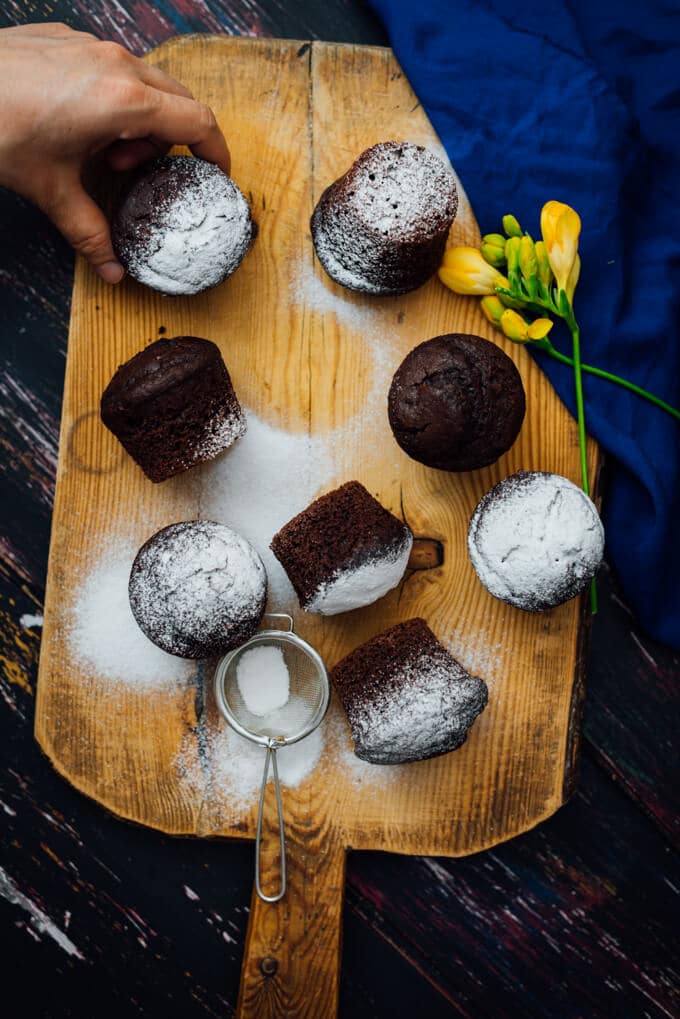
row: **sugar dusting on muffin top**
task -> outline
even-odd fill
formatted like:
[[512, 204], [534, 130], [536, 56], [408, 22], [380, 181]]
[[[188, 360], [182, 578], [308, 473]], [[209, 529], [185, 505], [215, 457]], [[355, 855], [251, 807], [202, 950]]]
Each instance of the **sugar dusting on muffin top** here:
[[249, 206], [235, 183], [215, 165], [194, 157], [177, 156], [161, 158], [149, 164], [137, 178], [118, 209], [113, 224], [114, 244], [130, 275], [139, 282], [169, 295], [194, 294], [220, 283], [235, 271], [249, 248], [253, 234]]
[[468, 535], [468, 548], [471, 560], [480, 580], [492, 595], [524, 610], [537, 611], [556, 606], [573, 597], [585, 588], [601, 563], [604, 546], [604, 530], [595, 506], [583, 490], [564, 477], [552, 473], [519, 471], [494, 486], [480, 501], [471, 520]]

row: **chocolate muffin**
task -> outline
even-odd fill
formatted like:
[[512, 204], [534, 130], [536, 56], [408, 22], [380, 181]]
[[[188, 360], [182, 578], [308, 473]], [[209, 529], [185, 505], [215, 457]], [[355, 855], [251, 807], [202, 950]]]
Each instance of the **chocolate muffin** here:
[[215, 165], [191, 156], [166, 156], [145, 164], [136, 174], [118, 204], [111, 223], [113, 245], [118, 258], [135, 280], [167, 295], [191, 295], [223, 283], [238, 267], [257, 233], [247, 201], [235, 183]]
[[378, 295], [401, 295], [420, 286], [435, 273], [442, 259], [448, 233], [457, 211], [458, 199], [454, 178], [441, 160], [421, 146], [405, 142], [388, 141], [369, 148], [360, 155], [347, 172], [323, 192], [311, 219], [312, 236], [318, 259], [332, 279], [351, 290]]
[[196, 520], [172, 524], [155, 533], [140, 549], [133, 563], [129, 583], [129, 595], [132, 612], [140, 628], [151, 641], [168, 653], [189, 659], [204, 659], [222, 654], [246, 641], [257, 629], [264, 611], [267, 586], [265, 569], [257, 553], [243, 537], [224, 525], [209, 521]]
[[602, 561], [604, 546], [604, 531], [595, 505], [581, 489], [566, 478], [552, 473], [519, 471], [498, 483], [481, 499], [471, 519], [468, 532], [468, 549], [472, 564], [481, 582], [493, 596], [525, 611], [537, 611], [552, 608], [574, 597], [587, 587]]
[[469, 675], [437, 639], [423, 619], [415, 618], [399, 624], [373, 638], [350, 653], [331, 671], [331, 680], [340, 697], [348, 717], [357, 757], [374, 764], [400, 764], [425, 759], [450, 752], [461, 746], [477, 716], [484, 710], [488, 699], [487, 686], [482, 679]]
[[273, 538], [271, 548], [288, 575], [304, 610], [331, 615], [370, 604], [382, 597], [399, 583], [407, 566], [413, 540], [410, 528], [387, 510], [358, 481], [351, 481], [318, 499], [284, 526]]
[[397, 443], [413, 459], [429, 467], [449, 471], [469, 471], [490, 465], [512, 446], [520, 430], [525, 412], [525, 395], [520, 375], [511, 359], [496, 345], [476, 335], [448, 334], [425, 341], [409, 353], [395, 373], [388, 395], [388, 412], [390, 425]]
[[218, 347], [211, 341], [195, 337], [181, 336], [156, 341], [118, 368], [101, 397], [101, 419], [153, 482], [161, 482], [199, 463], [212, 459], [230, 447], [246, 431], [246, 422]]

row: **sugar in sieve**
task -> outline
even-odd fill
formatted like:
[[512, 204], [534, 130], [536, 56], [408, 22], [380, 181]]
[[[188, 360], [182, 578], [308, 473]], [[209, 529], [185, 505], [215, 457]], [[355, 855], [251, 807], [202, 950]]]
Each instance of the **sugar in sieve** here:
[[[280, 787], [276, 755], [277, 750], [298, 742], [313, 732], [323, 720], [329, 704], [330, 690], [327, 670], [319, 653], [295, 633], [293, 618], [286, 613], [271, 613], [264, 618], [286, 621], [287, 629], [269, 629], [260, 631], [245, 643], [227, 654], [218, 664], [215, 676], [215, 694], [218, 707], [230, 727], [243, 737], [265, 748], [265, 761], [259, 803], [256, 833], [255, 882], [257, 894], [263, 901], [273, 903], [284, 897], [286, 889], [286, 850]], [[285, 708], [276, 713], [275, 723], [266, 715], [262, 717], [254, 714], [247, 708], [237, 682], [238, 663], [245, 652], [257, 646], [276, 647], [282, 652], [290, 678], [290, 696]], [[262, 890], [260, 879], [260, 855], [263, 813], [270, 763], [273, 771], [278, 822], [281, 859], [281, 887], [276, 895], [266, 895]]]

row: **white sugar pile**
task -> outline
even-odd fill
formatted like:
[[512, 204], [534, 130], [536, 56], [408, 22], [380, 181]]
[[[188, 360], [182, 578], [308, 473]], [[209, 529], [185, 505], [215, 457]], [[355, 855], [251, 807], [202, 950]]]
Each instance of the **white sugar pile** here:
[[286, 432], [261, 421], [253, 412], [247, 412], [248, 429], [243, 437], [225, 457], [203, 468], [205, 478], [202, 515], [229, 525], [246, 538], [258, 552], [266, 566], [269, 588], [268, 608], [272, 610], [292, 608], [297, 604], [294, 592], [284, 571], [269, 548], [273, 536], [284, 524], [309, 504], [321, 488], [333, 478], [334, 468], [331, 443], [323, 438]]
[[76, 592], [66, 629], [66, 636], [74, 663], [87, 672], [102, 680], [129, 683], [141, 689], [171, 687], [189, 680], [195, 669], [195, 664], [167, 654], [146, 638], [135, 621], [129, 604], [128, 585], [131, 566], [136, 550], [123, 540], [112, 538], [110, 547], [83, 580]]
[[[264, 765], [264, 750], [240, 736], [223, 723], [219, 723], [219, 729], [209, 728], [202, 742], [205, 752], [204, 764], [208, 771], [202, 771], [196, 734], [186, 736], [174, 763], [181, 782], [190, 788], [194, 796], [203, 794], [205, 804], [217, 811], [223, 821], [238, 821], [257, 804]], [[322, 725], [307, 737], [295, 744], [276, 751], [281, 784], [290, 788], [299, 788], [309, 776], [318, 770], [316, 781], [323, 782], [326, 775], [325, 762], [341, 770], [343, 777], [361, 789], [362, 797], [378, 795], [389, 785], [398, 780], [407, 780], [408, 766], [371, 765], [354, 755], [347, 720], [341, 708], [333, 702]], [[337, 770], [328, 772], [330, 782], [336, 782]]]
[[237, 684], [246, 708], [250, 713], [259, 717], [266, 716], [287, 704], [290, 694], [290, 676], [281, 648], [269, 645], [259, 645], [248, 650], [238, 659], [237, 674]]
[[[248, 204], [237, 186], [217, 166], [196, 158], [177, 156], [162, 160], [167, 167], [166, 195], [152, 208], [139, 211], [134, 189], [123, 205], [121, 215], [133, 220], [134, 243], [127, 243], [125, 235], [121, 247], [129, 272], [137, 280], [166, 294], [193, 294], [219, 283], [237, 268], [249, 247], [252, 231]], [[141, 178], [140, 187], [145, 187], [146, 179]]]
[[[209, 729], [203, 741], [208, 770], [205, 800], [211, 806], [218, 809], [224, 820], [239, 820], [257, 802], [265, 760], [265, 749], [242, 737], [224, 723], [217, 729]], [[324, 740], [321, 726], [303, 740], [277, 751], [277, 761], [280, 781], [285, 787], [298, 788], [316, 766], [323, 750]], [[198, 742], [195, 736], [185, 738], [175, 763], [180, 779], [195, 791], [201, 789], [205, 781], [198, 752]], [[273, 775], [270, 768], [270, 782]]]

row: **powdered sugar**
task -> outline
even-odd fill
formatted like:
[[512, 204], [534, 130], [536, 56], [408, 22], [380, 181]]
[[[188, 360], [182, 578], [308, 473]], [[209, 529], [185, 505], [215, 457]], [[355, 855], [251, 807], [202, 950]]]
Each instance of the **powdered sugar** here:
[[281, 648], [269, 645], [260, 645], [245, 651], [238, 660], [237, 673], [237, 685], [246, 708], [250, 713], [259, 717], [265, 716], [287, 704], [290, 692], [290, 677]]
[[[213, 164], [189, 156], [174, 156], [155, 161], [125, 199], [116, 219], [123, 224], [119, 231], [125, 239], [120, 245], [120, 253], [131, 276], [140, 282], [166, 294], [193, 294], [218, 284], [235, 271], [248, 250], [253, 233], [248, 204], [235, 183]], [[136, 190], [148, 188], [148, 176], [165, 170], [165, 191], [149, 210], [137, 201]]]
[[541, 472], [518, 472], [498, 484], [480, 501], [472, 517], [468, 534], [468, 549], [472, 563], [482, 583], [495, 596], [525, 610], [535, 611], [557, 605], [574, 596], [586, 586], [601, 563], [604, 545], [604, 531], [595, 506], [580, 488], [562, 476]]
[[65, 635], [74, 663], [94, 678], [112, 682], [120, 681], [140, 689], [160, 689], [186, 682], [194, 672], [194, 664], [168, 654], [149, 641], [137, 625], [129, 605], [128, 586], [131, 566], [136, 549], [130, 542], [118, 537], [112, 539], [101, 558], [86, 575], [76, 592], [72, 608], [67, 617]]
[[472, 723], [486, 704], [486, 687], [480, 679], [470, 676], [443, 648], [441, 654], [422, 653], [406, 661], [391, 672], [388, 682], [365, 687], [361, 695], [346, 706], [358, 756], [375, 763], [397, 763], [417, 760], [452, 750], [463, 742]]
[[398, 585], [406, 569], [413, 543], [413, 538], [410, 531], [399, 544], [386, 550], [384, 554], [374, 556], [355, 568], [337, 571], [331, 579], [320, 586], [306, 606], [307, 611], [330, 615], [348, 611], [373, 603]]
[[252, 543], [265, 564], [269, 585], [269, 610], [286, 609], [296, 604], [296, 598], [287, 576], [269, 548], [270, 541], [281, 526], [306, 507], [335, 471], [330, 444], [324, 438], [286, 432], [264, 422], [251, 412], [247, 412], [248, 429], [226, 458], [221, 459], [206, 468], [205, 503], [206, 514], [234, 528]]
[[227, 449], [246, 432], [246, 419], [240, 407], [234, 407], [227, 413], [221, 411], [206, 422], [202, 434], [197, 435], [192, 450], [192, 459], [198, 462], [215, 457]]
[[[216, 728], [209, 728], [202, 742], [204, 765], [208, 768], [205, 802], [224, 821], [241, 819], [256, 804], [261, 783], [265, 757], [264, 748], [242, 737], [225, 723]], [[324, 743], [322, 730], [321, 726], [302, 740], [276, 751], [280, 782], [285, 786], [293, 788], [300, 786], [316, 766], [322, 752]], [[198, 744], [194, 736], [186, 737], [174, 763], [182, 781], [194, 788], [200, 788], [205, 780]]]
[[243, 537], [232, 529], [211, 521], [201, 520], [184, 522], [168, 526], [152, 537], [140, 550], [134, 562], [129, 588], [132, 611], [139, 624], [153, 641], [172, 653], [194, 658], [203, 658], [234, 645], [231, 629], [236, 628], [238, 635], [244, 622], [251, 622], [253, 630], [259, 621], [264, 603], [266, 584], [265, 570], [256, 552]]

